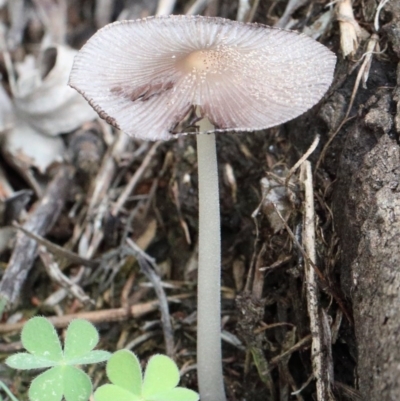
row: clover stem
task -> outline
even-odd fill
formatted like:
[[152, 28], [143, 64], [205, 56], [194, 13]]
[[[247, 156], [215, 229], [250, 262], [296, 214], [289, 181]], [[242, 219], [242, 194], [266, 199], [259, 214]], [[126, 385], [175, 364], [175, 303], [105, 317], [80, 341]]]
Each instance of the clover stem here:
[[0, 389], [2, 389], [8, 396], [12, 401], [19, 401], [12, 393], [8, 387], [1, 381], [0, 382]]
[[[197, 328], [197, 359], [198, 379], [201, 401], [226, 401], [223, 380], [221, 342], [221, 295], [220, 290], [221, 272], [220, 209], [219, 202], [218, 171], [215, 134], [199, 134], [197, 138], [198, 171], [199, 191], [199, 255], [198, 278], [198, 305]], [[199, 122], [200, 131], [208, 131], [215, 128], [211, 126], [207, 119]]]

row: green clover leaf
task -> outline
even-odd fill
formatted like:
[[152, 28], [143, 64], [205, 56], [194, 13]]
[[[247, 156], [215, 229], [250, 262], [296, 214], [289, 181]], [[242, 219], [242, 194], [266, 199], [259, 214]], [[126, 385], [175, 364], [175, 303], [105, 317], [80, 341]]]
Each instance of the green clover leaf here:
[[51, 368], [38, 376], [32, 381], [29, 391], [29, 397], [31, 401], [61, 401], [62, 397], [67, 401], [87, 401], [92, 391], [91, 381], [87, 374], [74, 366], [102, 362], [110, 358], [110, 353], [93, 349], [97, 345], [99, 338], [96, 328], [90, 323], [84, 320], [78, 319], [71, 322], [67, 329], [63, 351], [56, 329], [48, 320], [42, 317], [34, 317], [24, 325], [21, 335], [21, 340], [24, 347], [28, 352], [18, 353], [7, 358], [6, 364], [12, 368], [24, 370], [30, 369]]
[[112, 355], [107, 364], [107, 375], [112, 384], [107, 384], [102, 386], [97, 389], [94, 395], [95, 401], [107, 401], [111, 400], [126, 401], [199, 401], [199, 396], [195, 391], [180, 387], [176, 387], [180, 379], [179, 371], [174, 361], [168, 357], [163, 355], [156, 355], [151, 357], [147, 365], [143, 380], [142, 379], [142, 373], [139, 361], [135, 354], [127, 350], [120, 350]]

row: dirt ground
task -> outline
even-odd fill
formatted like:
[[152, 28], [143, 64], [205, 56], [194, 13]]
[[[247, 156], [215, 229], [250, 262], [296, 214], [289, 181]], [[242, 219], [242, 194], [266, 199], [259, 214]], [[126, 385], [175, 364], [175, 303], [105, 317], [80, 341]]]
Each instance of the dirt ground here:
[[[269, 25], [275, 24], [311, 34], [338, 55], [334, 83], [322, 101], [311, 110], [290, 123], [261, 132], [217, 135], [221, 201], [223, 346], [224, 376], [228, 401], [295, 400], [400, 400], [399, 362], [400, 286], [398, 239], [400, 217], [398, 136], [400, 129], [399, 93], [400, 71], [400, 7], [398, 1], [354, 0], [351, 14], [344, 14], [339, 2], [328, 5], [328, 1], [252, 1], [247, 19]], [[93, 121], [82, 112], [73, 129], [60, 129], [62, 116], [40, 111], [26, 123], [31, 127], [46, 124], [60, 135], [30, 140], [26, 128], [20, 126], [23, 145], [13, 146], [7, 119], [15, 106], [1, 106], [3, 137], [0, 165], [0, 193], [2, 206], [0, 296], [4, 311], [0, 327], [0, 355], [3, 359], [22, 347], [17, 333], [24, 321], [34, 315], [48, 316], [62, 330], [72, 317], [81, 316], [95, 323], [101, 334], [101, 347], [110, 351], [127, 347], [144, 360], [154, 353], [166, 353], [165, 340], [156, 294], [137, 258], [139, 251], [149, 256], [167, 294], [173, 330], [174, 356], [182, 371], [182, 385], [196, 390], [196, 289], [198, 216], [196, 142], [189, 136], [158, 145], [132, 140], [99, 120]], [[8, 5], [0, 1], [1, 44], [0, 71], [6, 95], [12, 97], [13, 80], [32, 70], [26, 56], [42, 57], [42, 77], [54, 69], [62, 52], [39, 52], [45, 40], [78, 49], [98, 28], [117, 19], [133, 19], [154, 15], [158, 1], [32, 0], [9, 0]], [[312, 162], [316, 261], [311, 267], [303, 239], [306, 198], [299, 168], [284, 187], [289, 169], [305, 154], [317, 135], [320, 143], [308, 159]], [[23, 400], [32, 375], [24, 373], [16, 375], [1, 363], [0, 378]], [[214, 0], [205, 2], [199, 13], [237, 19], [238, 2]], [[313, 318], [306, 303], [311, 286], [306, 280], [306, 268], [317, 271], [318, 301]], [[343, 36], [353, 32], [354, 50], [344, 57]], [[321, 348], [319, 371], [312, 362], [311, 344], [318, 343]], [[194, 2], [176, 1], [174, 14], [185, 14]], [[53, 89], [32, 100], [44, 107], [43, 95], [57, 102]], [[90, 373], [98, 385], [105, 379], [100, 367]], [[275, 201], [286, 223], [279, 217], [271, 203]], [[36, 158], [28, 152], [38, 140]], [[79, 117], [68, 115], [66, 126]], [[318, 385], [323, 387], [323, 396], [316, 394]], [[23, 225], [23, 230], [13, 227], [13, 221]]]

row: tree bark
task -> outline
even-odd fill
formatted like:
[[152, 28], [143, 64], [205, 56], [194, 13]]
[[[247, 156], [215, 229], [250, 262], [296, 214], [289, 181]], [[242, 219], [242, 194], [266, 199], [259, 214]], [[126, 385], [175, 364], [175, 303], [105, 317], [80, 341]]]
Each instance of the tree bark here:
[[[399, 373], [400, 355], [400, 254], [400, 150], [398, 141], [400, 116], [400, 108], [396, 103], [399, 99], [400, 63], [397, 67], [397, 81], [385, 88], [377, 83], [379, 79], [371, 82], [367, 99], [360, 117], [349, 127], [339, 161], [335, 190], [333, 210], [337, 232], [341, 241], [341, 276], [342, 288], [353, 302], [354, 325], [357, 344], [359, 387], [365, 400], [391, 401], [400, 399], [400, 378]], [[389, 82], [396, 74], [396, 64], [377, 62], [373, 66], [372, 73], [387, 77]], [[400, 36], [400, 23], [396, 22], [387, 27], [390, 40], [396, 52], [396, 41]]]
[[[389, 2], [394, 20], [381, 29], [380, 39], [387, 38], [389, 49], [386, 58], [374, 56], [366, 89], [359, 87], [350, 116], [351, 120], [345, 124], [330, 146], [321, 169], [334, 180], [332, 198], [333, 224], [340, 241], [340, 258], [337, 268], [340, 272], [340, 281], [343, 292], [353, 308], [355, 337], [356, 341], [357, 375], [360, 393], [366, 401], [392, 401], [400, 399], [400, 185], [400, 149], [399, 144], [400, 118], [400, 2]], [[339, 60], [336, 86], [318, 112], [311, 113], [295, 126], [289, 124], [289, 134], [301, 153], [310, 144], [316, 133], [322, 135], [322, 144], [327, 141], [326, 132], [332, 132], [344, 116], [349, 102], [358, 70], [346, 77], [346, 62]], [[299, 131], [309, 133], [299, 139]], [[310, 115], [316, 116], [311, 121]]]

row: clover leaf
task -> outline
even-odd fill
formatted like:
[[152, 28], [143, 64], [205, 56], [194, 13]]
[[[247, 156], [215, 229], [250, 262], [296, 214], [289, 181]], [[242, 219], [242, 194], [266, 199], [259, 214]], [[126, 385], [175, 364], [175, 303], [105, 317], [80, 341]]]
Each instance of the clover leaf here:
[[31, 401], [61, 401], [62, 397], [67, 401], [87, 401], [92, 391], [92, 384], [88, 375], [80, 369], [74, 366], [102, 362], [110, 358], [110, 353], [105, 351], [93, 350], [99, 340], [99, 336], [95, 327], [90, 323], [82, 319], [73, 320], [67, 328], [64, 347], [63, 351], [56, 329], [45, 317], [34, 317], [24, 325], [21, 335], [21, 340], [24, 347], [28, 352], [18, 353], [7, 358], [6, 364], [12, 368], [24, 370], [30, 369], [51, 368], [38, 376], [32, 381], [29, 391], [29, 397]]
[[98, 388], [94, 395], [95, 401], [108, 401], [112, 400], [125, 401], [199, 401], [199, 395], [195, 392], [191, 390], [177, 386], [180, 379], [179, 371], [174, 361], [168, 357], [163, 355], [155, 355], [149, 359], [143, 379], [141, 367], [138, 359], [135, 354], [127, 350], [120, 350], [113, 354], [107, 363], [106, 371], [108, 377], [112, 384], [106, 384]]

